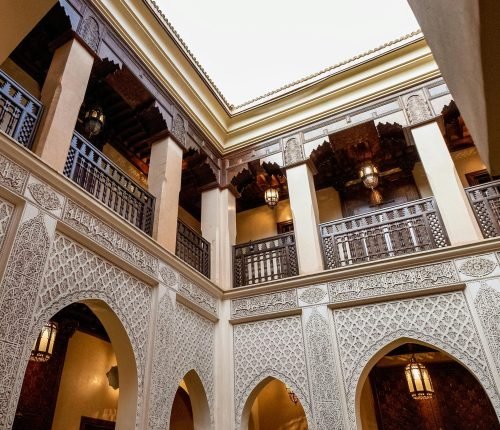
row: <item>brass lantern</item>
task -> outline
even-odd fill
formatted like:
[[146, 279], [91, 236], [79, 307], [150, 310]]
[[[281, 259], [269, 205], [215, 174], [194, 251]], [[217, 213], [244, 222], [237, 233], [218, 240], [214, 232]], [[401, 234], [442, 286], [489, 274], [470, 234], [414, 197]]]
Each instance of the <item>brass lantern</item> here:
[[97, 106], [92, 106], [85, 114], [83, 124], [84, 129], [86, 134], [90, 137], [97, 135], [101, 132], [104, 126], [105, 120], [105, 116], [101, 107]]
[[405, 368], [405, 374], [411, 396], [415, 399], [419, 400], [433, 398], [434, 390], [428, 370], [422, 363], [416, 361], [413, 354], [410, 361]]
[[379, 172], [377, 167], [372, 162], [368, 162], [363, 164], [359, 172], [359, 176], [363, 183], [367, 188], [373, 189], [377, 187], [379, 180]]
[[31, 352], [30, 360], [38, 362], [46, 362], [51, 358], [57, 333], [57, 324], [51, 321], [50, 321], [44, 325], [37, 339]]
[[278, 189], [273, 187], [270, 187], [265, 191], [264, 196], [265, 201], [268, 206], [273, 209], [278, 203], [279, 201], [279, 193]]

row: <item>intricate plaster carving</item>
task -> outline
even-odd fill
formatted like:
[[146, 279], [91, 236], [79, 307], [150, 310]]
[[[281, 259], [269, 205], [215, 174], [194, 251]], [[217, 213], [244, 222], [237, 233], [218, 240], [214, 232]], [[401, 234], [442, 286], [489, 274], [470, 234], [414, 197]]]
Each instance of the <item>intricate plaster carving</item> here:
[[316, 286], [313, 286], [306, 289], [299, 294], [299, 299], [300, 301], [310, 305], [319, 303], [327, 296], [327, 292], [321, 288]]
[[444, 262], [395, 271], [337, 281], [328, 283], [330, 299], [333, 302], [343, 302], [355, 299], [386, 295], [401, 292], [426, 289], [459, 282], [459, 278], [454, 265], [451, 261]]
[[65, 208], [63, 216], [64, 221], [76, 230], [84, 234], [105, 248], [147, 273], [156, 277], [158, 274], [158, 261], [155, 257], [144, 250], [100, 220], [84, 210], [68, 199]]
[[232, 300], [231, 303], [231, 315], [234, 319], [257, 315], [284, 311], [297, 308], [298, 307], [296, 289], [279, 292]]
[[3, 246], [5, 238], [7, 234], [12, 218], [14, 210], [14, 206], [8, 202], [0, 198], [0, 251], [2, 251]]
[[179, 303], [175, 308], [168, 293], [160, 300], [154, 345], [152, 379], [151, 396], [148, 428], [152, 430], [164, 430], [170, 421], [170, 415], [174, 397], [180, 381], [190, 370], [195, 370], [203, 383], [212, 415], [214, 400], [214, 350], [215, 328], [214, 324]]
[[301, 320], [301, 316], [289, 316], [291, 317], [280, 318], [238, 325], [234, 327], [234, 376], [236, 419], [236, 429], [240, 425], [243, 409], [248, 397], [254, 389], [261, 381], [270, 376], [279, 379], [291, 387], [299, 398], [308, 418], [308, 423], [312, 424], [305, 353]]
[[304, 153], [302, 145], [297, 138], [294, 137], [287, 140], [284, 146], [284, 158], [286, 166], [294, 164], [304, 160]]
[[97, 51], [99, 45], [100, 37], [99, 25], [96, 19], [91, 16], [87, 16], [84, 20], [81, 25], [80, 34], [81, 37], [93, 51]]
[[185, 138], [186, 132], [184, 120], [180, 114], [176, 114], [173, 121], [172, 129], [171, 133], [180, 143], [184, 145], [185, 143]]
[[5, 187], [20, 194], [22, 194], [25, 186], [28, 179], [28, 172], [24, 169], [19, 166], [8, 159], [1, 155], [0, 156], [0, 185]]
[[[100, 299], [109, 305], [121, 321], [130, 340], [136, 361], [138, 378], [138, 417], [141, 411], [143, 392], [143, 386], [148, 340], [149, 321], [152, 295], [151, 288], [122, 270], [79, 245], [67, 237], [57, 234], [50, 253], [42, 285], [33, 314], [32, 335], [34, 340], [42, 324], [61, 309], [74, 302], [89, 299]], [[25, 346], [29, 349], [33, 343], [31, 342]], [[141, 425], [137, 421], [137, 429]]]
[[180, 278], [180, 286], [179, 290], [180, 294], [184, 296], [202, 308], [214, 315], [217, 316], [217, 299], [206, 291], [187, 280], [186, 278], [181, 275]]
[[491, 260], [483, 257], [479, 257], [475, 256], [464, 263], [460, 266], [458, 270], [462, 273], [470, 277], [480, 277], [485, 276], [490, 274], [494, 271], [497, 266], [497, 264]]
[[160, 276], [163, 281], [168, 287], [173, 288], [178, 284], [179, 280], [179, 275], [172, 269], [168, 266], [165, 265], [160, 268]]
[[432, 115], [430, 109], [425, 100], [423, 96], [419, 94], [414, 94], [409, 96], [406, 102], [406, 109], [410, 123], [411, 124], [415, 124], [432, 118]]
[[487, 285], [486, 283], [482, 283], [474, 302], [476, 308], [485, 334], [488, 342], [489, 347], [493, 356], [497, 367], [497, 371], [500, 372], [500, 292]]
[[310, 372], [315, 420], [318, 430], [343, 430], [342, 406], [335, 365], [334, 349], [327, 320], [315, 309], [314, 309], [305, 326], [306, 348]]
[[44, 184], [40, 183], [32, 183], [27, 186], [29, 191], [35, 202], [39, 204], [43, 208], [50, 211], [58, 210], [62, 209], [62, 206], [58, 196], [51, 188]]
[[6, 269], [5, 275], [0, 288], [0, 352], [0, 410], [0, 428], [11, 428], [24, 375], [24, 366], [20, 375], [18, 374], [22, 348], [28, 333], [37, 294], [40, 284], [51, 241], [43, 214], [40, 213], [34, 217], [25, 221], [20, 225]]
[[355, 400], [357, 387], [361, 373], [371, 358], [383, 347], [400, 338], [409, 338], [418, 340], [442, 349], [467, 366], [478, 379], [489, 396], [496, 411], [500, 414], [500, 399], [493, 383], [493, 379], [478, 335], [462, 292], [451, 293], [425, 297], [350, 308], [334, 311], [334, 317], [348, 405], [349, 418], [351, 427], [356, 429], [355, 418]]

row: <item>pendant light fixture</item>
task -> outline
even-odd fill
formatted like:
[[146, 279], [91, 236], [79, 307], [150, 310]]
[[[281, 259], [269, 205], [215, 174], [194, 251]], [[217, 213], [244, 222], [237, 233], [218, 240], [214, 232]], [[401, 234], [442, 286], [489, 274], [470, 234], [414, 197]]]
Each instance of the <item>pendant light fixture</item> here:
[[366, 188], [372, 189], [376, 188], [379, 182], [379, 174], [378, 167], [369, 161], [362, 165], [359, 171], [359, 176]]
[[36, 341], [32, 350], [30, 360], [38, 362], [46, 362], [51, 358], [57, 333], [57, 327], [56, 323], [50, 321], [44, 325]]
[[84, 129], [86, 134], [90, 137], [97, 135], [101, 132], [104, 126], [105, 120], [105, 116], [101, 107], [94, 104], [85, 114], [83, 124]]
[[430, 375], [426, 367], [421, 363], [416, 361], [414, 354], [413, 354], [409, 362], [405, 368], [405, 374], [411, 396], [415, 399], [419, 400], [432, 398], [434, 394], [434, 390], [430, 376]]
[[264, 195], [264, 199], [267, 205], [272, 209], [278, 204], [279, 200], [279, 193], [278, 189], [273, 187], [270, 187], [265, 190]]

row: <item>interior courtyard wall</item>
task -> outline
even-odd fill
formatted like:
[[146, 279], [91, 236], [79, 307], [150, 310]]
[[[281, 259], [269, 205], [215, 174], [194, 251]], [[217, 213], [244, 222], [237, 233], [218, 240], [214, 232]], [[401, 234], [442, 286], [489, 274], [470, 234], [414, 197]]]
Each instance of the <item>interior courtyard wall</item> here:
[[[118, 422], [122, 413], [127, 418], [120, 428], [134, 428], [145, 428], [146, 410], [145, 386], [150, 384], [149, 367], [156, 367], [150, 349], [156, 328], [156, 302], [154, 298], [160, 282], [170, 285], [170, 294], [182, 296], [185, 304], [172, 304], [176, 315], [167, 315], [168, 321], [174, 320], [177, 324], [171, 335], [169, 349], [176, 355], [167, 357], [178, 367], [173, 367], [170, 379], [160, 394], [177, 386], [188, 370], [195, 369], [201, 376], [211, 406], [213, 402], [213, 373], [214, 359], [210, 352], [214, 350], [214, 323], [217, 319], [217, 298], [173, 270], [169, 266], [86, 210], [19, 165], [0, 154], [0, 244], [3, 274], [0, 292], [0, 408], [0, 429], [11, 429], [25, 370], [32, 346], [43, 324], [64, 307], [75, 302], [85, 302], [104, 325], [110, 337], [117, 356], [121, 385], [118, 412]], [[135, 391], [127, 396], [127, 390], [131, 377], [135, 377]], [[147, 283], [130, 274], [131, 271], [140, 275]], [[131, 354], [123, 360], [128, 347]], [[72, 198], [82, 198], [77, 192]], [[112, 262], [102, 256], [112, 256]], [[121, 339], [117, 334], [120, 329], [122, 333]], [[106, 212], [100, 212], [105, 219]]]
[[79, 430], [82, 416], [111, 421], [116, 421], [116, 416], [118, 405], [119, 389], [115, 389], [110, 385], [106, 374], [112, 367], [118, 365], [111, 343], [92, 335], [76, 330], [69, 340], [60, 382], [58, 397], [52, 426], [52, 430]]

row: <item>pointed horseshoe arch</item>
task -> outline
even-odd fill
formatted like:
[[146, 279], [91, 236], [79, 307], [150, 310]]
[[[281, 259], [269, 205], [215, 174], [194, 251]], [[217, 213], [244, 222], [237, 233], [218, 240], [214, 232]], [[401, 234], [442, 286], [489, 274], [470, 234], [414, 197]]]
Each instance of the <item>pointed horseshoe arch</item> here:
[[69, 305], [78, 302], [87, 305], [100, 321], [104, 327], [110, 339], [116, 357], [120, 381], [120, 394], [118, 398], [117, 424], [123, 429], [132, 430], [136, 428], [136, 418], [138, 410], [138, 403], [139, 383], [137, 362], [129, 335], [121, 320], [104, 298], [97, 298], [90, 292], [84, 295], [76, 294], [70, 294], [60, 301], [56, 301], [38, 312], [36, 319], [31, 326], [29, 335], [25, 344], [23, 355], [22, 371], [18, 374], [21, 384], [24, 378], [24, 372], [27, 366], [31, 349], [43, 325], [48, 321], [58, 312]]
[[260, 391], [271, 381], [276, 380], [290, 387], [295, 393], [304, 412], [308, 426], [312, 423], [312, 415], [309, 402], [302, 390], [289, 378], [285, 375], [274, 371], [269, 371], [264, 374], [259, 375], [247, 388], [245, 391], [246, 396], [240, 400], [240, 404], [236, 408], [236, 430], [248, 430], [248, 425], [252, 406]]
[[380, 360], [383, 357], [396, 348], [407, 343], [414, 343], [429, 347], [446, 354], [459, 364], [465, 368], [469, 373], [475, 377], [487, 395], [500, 420], [499, 398], [498, 394], [490, 378], [482, 372], [477, 372], [478, 368], [474, 369], [463, 360], [460, 353], [439, 341], [433, 342], [422, 340], [419, 336], [413, 333], [406, 336], [402, 336], [392, 340], [388, 339], [384, 345], [371, 355], [371, 356], [366, 362], [357, 380], [354, 398], [354, 404], [349, 404], [348, 409], [351, 416], [351, 421], [356, 423], [357, 428], [361, 428], [361, 416], [360, 412], [361, 400], [361, 393], [364, 385], [372, 369]]

